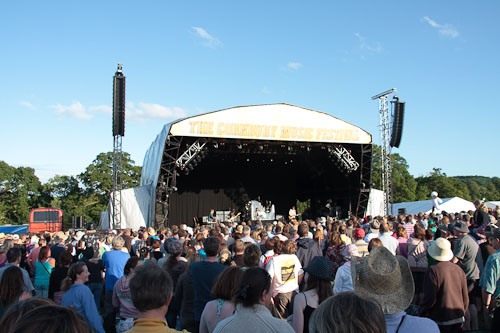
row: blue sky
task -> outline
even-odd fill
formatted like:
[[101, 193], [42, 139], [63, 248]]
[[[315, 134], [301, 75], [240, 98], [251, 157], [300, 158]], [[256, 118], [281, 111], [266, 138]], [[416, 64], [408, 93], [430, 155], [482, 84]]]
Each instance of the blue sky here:
[[287, 103], [325, 112], [356, 125], [371, 133], [376, 144], [380, 143], [378, 105], [370, 96], [394, 87], [407, 106], [401, 147], [393, 150], [405, 157], [414, 176], [426, 175], [436, 166], [449, 175], [472, 175], [499, 176], [498, 137], [500, 110], [495, 101], [500, 91], [499, 23], [500, 3], [495, 1], [155, 1], [4, 1], [0, 6], [0, 124], [0, 159], [12, 165], [33, 167], [42, 182], [55, 175], [77, 175], [100, 153], [113, 149], [111, 126], [112, 80], [117, 63], [122, 63], [127, 80], [127, 119], [123, 147], [140, 166], [149, 146], [164, 125], [177, 118], [236, 106], [275, 103]]

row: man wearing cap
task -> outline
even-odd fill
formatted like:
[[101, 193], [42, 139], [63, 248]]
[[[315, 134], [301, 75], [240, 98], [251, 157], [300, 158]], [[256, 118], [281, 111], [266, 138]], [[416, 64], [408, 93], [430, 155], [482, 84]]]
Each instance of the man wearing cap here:
[[371, 239], [376, 238], [378, 238], [379, 234], [380, 224], [380, 222], [376, 219], [371, 222], [370, 223], [370, 233], [369, 233], [365, 236], [364, 241], [367, 243], [369, 243]]
[[490, 255], [487, 260], [481, 275], [480, 284], [482, 291], [482, 295], [484, 310], [489, 314], [489, 319], [494, 321], [490, 323], [491, 327], [500, 327], [500, 229], [496, 228], [491, 232], [487, 232], [485, 236], [491, 238], [493, 248], [497, 250], [495, 253]]
[[[479, 250], [479, 246], [475, 240], [469, 234], [469, 229], [466, 222], [460, 221], [455, 224], [455, 233], [459, 239], [454, 248], [454, 257], [452, 260], [453, 263], [457, 263], [463, 270], [466, 276], [469, 293], [469, 298], [480, 297], [480, 291], [477, 282], [480, 277], [480, 272], [477, 260], [482, 260]], [[469, 312], [476, 315], [477, 311], [476, 305], [470, 302]], [[472, 323], [472, 329], [477, 329], [477, 320]]]
[[414, 284], [411, 272], [407, 261], [404, 257], [392, 255], [390, 251], [384, 247], [374, 247], [369, 256], [362, 258], [353, 258], [351, 264], [351, 271], [355, 293], [359, 296], [365, 298], [371, 298], [377, 301], [380, 305], [383, 311], [386, 322], [388, 333], [401, 332], [409, 333], [434, 332], [439, 332], [438, 325], [429, 319], [413, 316], [406, 314], [405, 311], [410, 305], [414, 295]]
[[364, 257], [364, 256], [368, 255], [368, 243], [367, 243], [362, 239], [365, 237], [365, 233], [363, 229], [361, 228], [355, 228], [353, 232], [354, 243], [353, 244], [357, 247], [360, 257]]
[[425, 276], [424, 283], [424, 296], [421, 304], [419, 310], [421, 316], [430, 318], [438, 324], [441, 332], [461, 332], [469, 302], [467, 283], [465, 274], [460, 267], [450, 262], [453, 257], [450, 242], [443, 238], [437, 238], [427, 249], [428, 254], [436, 263], [430, 266]]

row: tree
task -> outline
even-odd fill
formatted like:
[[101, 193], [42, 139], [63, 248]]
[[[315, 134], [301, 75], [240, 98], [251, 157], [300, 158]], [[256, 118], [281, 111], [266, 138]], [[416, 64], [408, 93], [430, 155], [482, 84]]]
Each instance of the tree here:
[[426, 200], [430, 199], [430, 193], [433, 191], [437, 191], [442, 198], [453, 197], [457, 196], [466, 199], [470, 199], [470, 193], [465, 183], [455, 178], [447, 177], [440, 168], [433, 168], [433, 170], [428, 177], [419, 177], [416, 179], [417, 183], [417, 200]]
[[[412, 175], [408, 171], [409, 166], [407, 162], [403, 157], [396, 153], [397, 154], [391, 154], [392, 166], [393, 202], [399, 202], [412, 201], [416, 200], [415, 190], [416, 192], [417, 183]], [[373, 187], [378, 189], [382, 189], [382, 168], [381, 147], [374, 144], [373, 148], [372, 165], [372, 180], [374, 184]]]
[[[83, 186], [83, 192], [85, 199], [79, 203], [80, 207], [85, 209], [85, 216], [92, 221], [98, 222], [99, 218], [100, 212], [108, 209], [109, 196], [112, 190], [113, 184], [113, 152], [100, 153], [92, 163], [87, 167], [85, 171], [77, 176]], [[141, 166], [134, 166], [135, 162], [131, 159], [129, 154], [124, 152], [122, 158], [122, 188], [129, 188], [139, 186], [141, 171]]]
[[38, 207], [42, 187], [40, 181], [36, 175], [34, 168], [24, 167], [15, 168], [0, 160], [0, 223], [4, 224], [8, 223], [13, 224], [23, 224], [28, 222], [29, 214], [30, 209]]

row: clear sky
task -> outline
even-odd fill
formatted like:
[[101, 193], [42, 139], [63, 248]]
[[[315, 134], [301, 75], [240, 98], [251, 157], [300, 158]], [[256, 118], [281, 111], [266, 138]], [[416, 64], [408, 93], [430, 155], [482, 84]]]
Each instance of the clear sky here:
[[393, 87], [397, 88], [400, 99], [406, 101], [406, 113], [401, 147], [393, 150], [405, 157], [414, 176], [426, 175], [436, 166], [450, 176], [459, 175], [500, 176], [498, 141], [500, 110], [496, 101], [500, 92], [500, 20], [500, 2], [495, 1], [125, 1], [3, 1], [0, 5], [0, 159], [14, 166], [31, 166], [43, 182], [55, 175], [77, 175], [101, 152], [112, 151], [113, 143], [111, 122], [112, 80], [117, 63], [122, 63], [127, 80], [126, 130], [122, 150], [129, 152], [138, 165], [142, 165], [145, 152], [165, 124], [177, 118], [236, 106], [275, 103], [286, 103], [325, 112], [358, 126], [372, 134], [374, 143], [380, 144], [378, 104], [369, 97]]

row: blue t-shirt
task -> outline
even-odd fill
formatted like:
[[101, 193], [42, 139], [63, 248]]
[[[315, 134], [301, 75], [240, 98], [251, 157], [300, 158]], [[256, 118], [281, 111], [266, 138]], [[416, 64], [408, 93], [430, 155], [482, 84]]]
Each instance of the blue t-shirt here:
[[126, 263], [130, 257], [130, 255], [120, 250], [112, 250], [104, 253], [102, 258], [104, 266], [106, 270], [105, 275], [105, 290], [109, 291], [113, 290], [115, 284], [124, 273], [124, 268]]
[[202, 261], [193, 263], [190, 268], [191, 276], [194, 288], [194, 317], [195, 321], [200, 321], [202, 313], [206, 304], [214, 298], [211, 295], [211, 290], [214, 285], [219, 274], [228, 267], [215, 262]]

